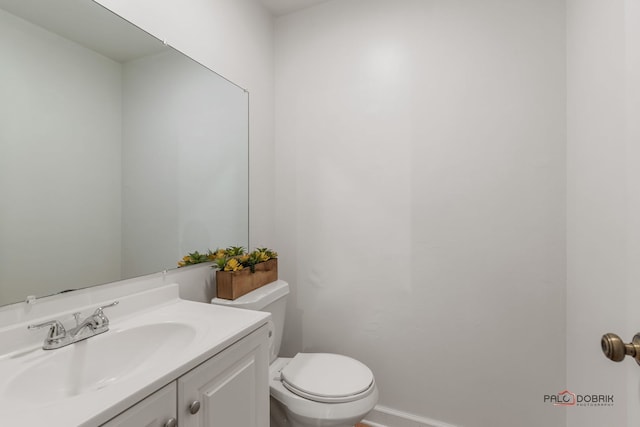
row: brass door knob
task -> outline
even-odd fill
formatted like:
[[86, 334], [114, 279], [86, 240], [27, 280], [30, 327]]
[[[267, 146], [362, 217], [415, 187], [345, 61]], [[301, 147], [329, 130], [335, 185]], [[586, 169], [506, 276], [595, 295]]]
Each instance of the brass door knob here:
[[601, 348], [606, 357], [613, 361], [618, 362], [622, 361], [626, 356], [630, 356], [634, 358], [639, 365], [640, 363], [640, 333], [635, 335], [631, 343], [625, 344], [618, 335], [612, 333], [603, 334], [601, 341]]

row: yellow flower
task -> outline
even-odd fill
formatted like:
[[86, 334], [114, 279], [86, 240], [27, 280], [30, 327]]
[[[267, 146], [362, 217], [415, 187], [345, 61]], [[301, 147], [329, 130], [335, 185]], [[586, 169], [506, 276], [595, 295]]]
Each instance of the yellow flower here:
[[237, 259], [233, 258], [232, 257], [226, 264], [224, 268], [224, 271], [238, 271], [243, 269], [243, 266], [239, 263]]
[[259, 261], [261, 262], [268, 261], [270, 258], [268, 254], [264, 252], [260, 252], [259, 255]]
[[210, 252], [208, 256], [209, 259], [213, 261], [214, 261], [217, 259], [221, 259], [226, 258], [226, 254], [224, 249], [217, 249], [216, 252]]

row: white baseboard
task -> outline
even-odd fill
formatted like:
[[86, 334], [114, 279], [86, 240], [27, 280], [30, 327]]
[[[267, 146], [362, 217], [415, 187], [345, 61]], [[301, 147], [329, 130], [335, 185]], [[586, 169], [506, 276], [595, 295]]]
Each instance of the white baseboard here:
[[377, 405], [367, 416], [363, 422], [372, 427], [457, 427], [450, 424], [435, 420], [400, 411], [379, 405]]

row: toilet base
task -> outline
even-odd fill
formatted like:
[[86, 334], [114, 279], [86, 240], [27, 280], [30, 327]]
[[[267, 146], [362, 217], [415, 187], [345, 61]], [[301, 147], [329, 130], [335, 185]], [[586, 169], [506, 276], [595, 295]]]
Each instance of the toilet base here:
[[270, 397], [270, 427], [353, 427], [362, 420], [360, 419], [335, 421], [312, 419], [291, 414], [289, 414], [290, 418], [287, 417], [287, 411], [283, 404], [273, 397]]
[[270, 397], [270, 427], [291, 427], [286, 417], [284, 409], [282, 406], [282, 404], [272, 397]]

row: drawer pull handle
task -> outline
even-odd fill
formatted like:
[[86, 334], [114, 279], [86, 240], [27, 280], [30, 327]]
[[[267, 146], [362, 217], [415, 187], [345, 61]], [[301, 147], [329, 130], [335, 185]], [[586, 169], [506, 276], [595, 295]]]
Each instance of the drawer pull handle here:
[[201, 404], [200, 403], [200, 402], [196, 400], [192, 402], [189, 407], [189, 410], [191, 414], [196, 414], [200, 409]]

